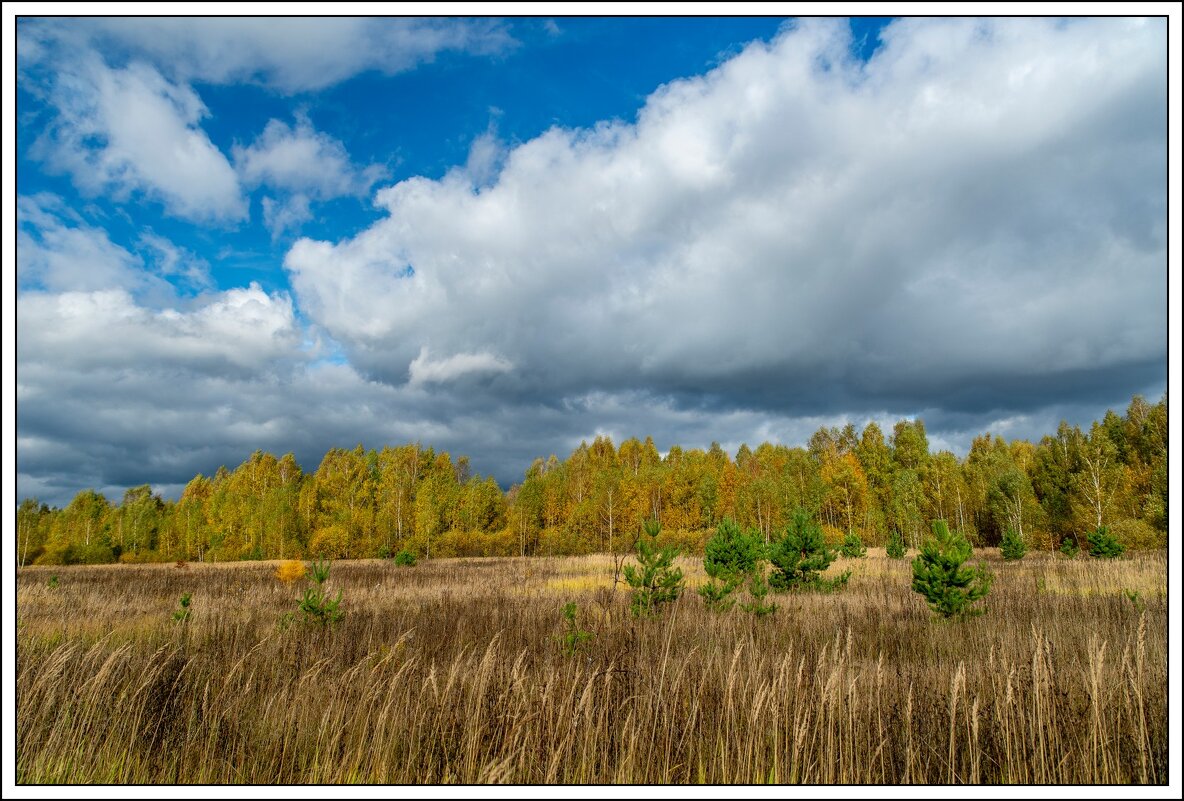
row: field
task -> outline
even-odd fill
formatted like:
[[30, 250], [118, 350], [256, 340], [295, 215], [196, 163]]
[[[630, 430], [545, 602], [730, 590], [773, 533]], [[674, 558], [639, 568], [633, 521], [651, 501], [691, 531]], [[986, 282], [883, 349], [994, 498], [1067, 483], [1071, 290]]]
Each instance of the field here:
[[[909, 586], [909, 563], [872, 548], [867, 559], [839, 561], [834, 568], [854, 570], [849, 586], [840, 593], [778, 595], [776, 614], [759, 619], [738, 609], [712, 614], [692, 590], [660, 618], [637, 621], [629, 615], [627, 589], [612, 587], [610, 558], [436, 560], [405, 568], [378, 561], [335, 562], [326, 587], [342, 594], [343, 621], [321, 628], [293, 615], [304, 584], [277, 581], [275, 563], [151, 565], [24, 569], [18, 574], [18, 782], [231, 783], [1163, 783], [1167, 781], [1166, 556], [1157, 551], [1110, 562], [1032, 553], [1020, 563], [1002, 563], [996, 550], [978, 552], [997, 575], [983, 616], [953, 623], [937, 620]], [[562, 605], [577, 603], [576, 625], [593, 635], [564, 648]], [[188, 622], [171, 619], [182, 593], [193, 593]], [[701, 561], [683, 561], [690, 585], [703, 582]]]

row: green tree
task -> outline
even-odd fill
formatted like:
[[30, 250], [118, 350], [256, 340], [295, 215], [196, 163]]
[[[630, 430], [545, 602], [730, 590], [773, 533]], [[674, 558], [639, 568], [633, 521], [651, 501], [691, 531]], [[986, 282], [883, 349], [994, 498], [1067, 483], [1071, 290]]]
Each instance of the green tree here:
[[310, 578], [313, 584], [308, 587], [299, 602], [299, 609], [304, 613], [306, 621], [324, 626], [340, 621], [345, 614], [339, 609], [343, 594], [339, 588], [336, 598], [331, 599], [325, 594], [324, 584], [328, 580], [331, 562], [313, 562], [310, 568]]
[[824, 581], [820, 576], [836, 558], [836, 554], [827, 547], [819, 524], [804, 510], [798, 508], [784, 531], [782, 538], [773, 544], [769, 556], [772, 569], [768, 582], [774, 590], [781, 591], [800, 589], [830, 590], [843, 586], [851, 575], [849, 571], [829, 581]]
[[844, 557], [851, 558], [861, 558], [866, 557], [867, 550], [858, 534], [854, 531], [850, 531], [845, 537], [840, 547], [840, 552]]
[[1014, 561], [1022, 559], [1027, 551], [1027, 546], [1024, 540], [1014, 529], [1008, 528], [1005, 532], [1000, 545], [1000, 550], [1002, 557], [1005, 561]]
[[982, 608], [973, 608], [973, 604], [985, 597], [989, 591], [994, 576], [983, 567], [972, 568], [962, 566], [972, 555], [971, 545], [958, 531], [951, 532], [943, 520], [933, 522], [933, 537], [926, 539], [921, 548], [921, 553], [913, 562], [912, 589], [924, 596], [933, 610], [944, 617], [964, 617], [981, 613]]
[[1098, 528], [1088, 533], [1087, 538], [1088, 548], [1090, 555], [1096, 558], [1105, 558], [1109, 559], [1116, 558], [1124, 552], [1124, 547], [1110, 531], [1108, 527], [1100, 526]]
[[893, 529], [886, 549], [888, 557], [894, 559], [901, 559], [905, 557], [906, 551], [905, 543], [898, 530]]
[[661, 529], [656, 520], [650, 519], [643, 523], [644, 534], [638, 540], [637, 566], [627, 565], [624, 569], [625, 580], [633, 589], [631, 604], [632, 614], [636, 617], [657, 615], [662, 605], [677, 600], [682, 593], [684, 586], [682, 570], [672, 565], [680, 550], [676, 546], [670, 545], [660, 548], [655, 543]]
[[736, 602], [731, 596], [746, 577], [755, 572], [763, 558], [763, 546], [761, 534], [754, 531], [744, 533], [733, 519], [727, 518], [718, 525], [715, 533], [705, 545], [704, 568], [710, 580], [697, 590], [709, 607], [716, 611], [726, 611]]

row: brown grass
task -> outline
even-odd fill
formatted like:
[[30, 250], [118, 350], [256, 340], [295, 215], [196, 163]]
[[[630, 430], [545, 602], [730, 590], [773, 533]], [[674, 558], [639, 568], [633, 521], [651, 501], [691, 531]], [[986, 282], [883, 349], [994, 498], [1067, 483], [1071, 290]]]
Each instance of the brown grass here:
[[[997, 574], [985, 616], [958, 623], [938, 622], [909, 588], [908, 562], [871, 555], [835, 566], [854, 570], [849, 587], [839, 594], [779, 596], [777, 614], [759, 621], [739, 610], [716, 616], [691, 592], [661, 619], [636, 621], [628, 615], [626, 591], [611, 589], [609, 557], [439, 560], [404, 569], [377, 560], [335, 563], [326, 588], [343, 591], [345, 620], [324, 630], [285, 620], [301, 588], [276, 581], [276, 563], [54, 568], [60, 586], [47, 587], [48, 569], [21, 570], [18, 588], [18, 778], [19, 782], [400, 783], [1162, 783], [1167, 781], [1166, 636], [1166, 558], [1161, 552], [1108, 563], [1036, 554], [1006, 565], [983, 552]], [[596, 636], [570, 657], [560, 645], [562, 603], [579, 603], [579, 624]], [[194, 594], [188, 625], [169, 619], [183, 591]], [[688, 560], [683, 569], [698, 582], [702, 569]]]

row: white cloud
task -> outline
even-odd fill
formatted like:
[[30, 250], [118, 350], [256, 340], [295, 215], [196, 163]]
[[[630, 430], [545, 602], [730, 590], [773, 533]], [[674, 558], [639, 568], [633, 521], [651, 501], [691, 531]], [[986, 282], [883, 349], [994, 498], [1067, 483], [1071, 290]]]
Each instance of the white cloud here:
[[163, 203], [170, 214], [198, 221], [235, 221], [245, 218], [248, 209], [233, 168], [198, 125], [208, 112], [196, 93], [186, 85], [169, 82], [154, 67], [138, 62], [113, 70], [94, 52], [60, 63], [47, 93], [58, 116], [32, 147], [31, 154], [45, 162], [49, 170], [69, 174], [77, 187], [86, 194], [112, 193], [121, 198], [137, 191]]
[[933, 19], [900, 21], [886, 28], [884, 46], [867, 65], [849, 57], [849, 31], [840, 20], [806, 20], [770, 44], [756, 43], [706, 76], [670, 83], [653, 93], [633, 124], [606, 123], [589, 130], [554, 129], [511, 150], [491, 185], [480, 187], [459, 169], [437, 181], [414, 177], [376, 194], [389, 216], [345, 242], [298, 241], [284, 260], [302, 308], [345, 346], [357, 366], [394, 384], [405, 379], [424, 345], [445, 353], [494, 352], [516, 366], [505, 390], [559, 397], [596, 388], [632, 388], [771, 408], [822, 401], [860, 404], [886, 396], [909, 405], [968, 392], [1032, 395], [1023, 378], [1102, 369], [1144, 371], [1163, 357], [1164, 53], [1162, 24], [1141, 20]]
[[191, 251], [177, 245], [164, 237], [149, 231], [141, 234], [138, 243], [151, 254], [155, 271], [163, 276], [177, 279], [191, 288], [198, 290], [210, 289], [214, 286], [210, 274], [210, 267], [207, 261]]
[[516, 44], [500, 23], [490, 20], [339, 17], [299, 18], [205, 17], [141, 17], [137, 18], [66, 18], [31, 20], [21, 28], [24, 60], [46, 54], [56, 41], [71, 47], [99, 46], [130, 58], [149, 59], [180, 81], [196, 81], [220, 84], [259, 83], [286, 93], [320, 90], [371, 69], [392, 75], [433, 60], [438, 53], [451, 51], [485, 55], [503, 52]]
[[40, 290], [50, 292], [87, 292], [106, 289], [117, 289], [135, 296], [139, 303], [156, 308], [177, 304], [176, 284], [193, 291], [204, 291], [213, 287], [208, 263], [192, 252], [151, 231], [141, 233], [136, 244], [140, 252], [134, 253], [111, 241], [106, 231], [89, 223], [60, 197], [48, 192], [18, 198], [18, 274], [22, 290]]
[[44, 193], [18, 198], [18, 274], [23, 285], [38, 287], [49, 291], [76, 290], [89, 290], [115, 287], [133, 289], [141, 287], [145, 281], [140, 258], [110, 241], [105, 231], [88, 225], [57, 196]]
[[296, 126], [290, 126], [279, 120], [271, 119], [258, 138], [248, 147], [236, 146], [233, 151], [235, 163], [244, 182], [250, 186], [266, 185], [273, 188], [310, 195], [322, 200], [368, 191], [373, 182], [383, 176], [381, 169], [363, 172], [354, 167], [344, 146], [339, 140], [316, 130], [306, 116], [298, 116]]
[[264, 197], [261, 202], [263, 212], [264, 224], [271, 233], [273, 242], [289, 231], [297, 231], [303, 223], [312, 219], [309, 200], [307, 196], [302, 194], [296, 194], [283, 199], [276, 199], [269, 197]]
[[202, 370], [217, 373], [224, 371], [263, 370], [275, 361], [300, 357], [297, 350], [301, 337], [290, 298], [282, 294], [269, 294], [253, 283], [248, 287], [198, 297], [192, 309], [166, 308], [155, 310], [138, 304], [128, 292], [118, 289], [52, 293], [25, 292], [16, 311], [19, 338], [17, 356], [25, 373], [39, 367], [53, 371], [88, 370], [100, 365], [123, 365], [138, 371]]
[[484, 187], [492, 183], [504, 162], [507, 151], [505, 146], [498, 140], [495, 127], [491, 124], [488, 130], [475, 138], [471, 144], [464, 172], [475, 187]]
[[507, 361], [495, 355], [486, 352], [470, 353], [460, 353], [441, 359], [432, 360], [428, 348], [424, 347], [409, 366], [409, 382], [412, 386], [433, 383], [446, 383], [466, 375], [508, 372], [513, 366]]

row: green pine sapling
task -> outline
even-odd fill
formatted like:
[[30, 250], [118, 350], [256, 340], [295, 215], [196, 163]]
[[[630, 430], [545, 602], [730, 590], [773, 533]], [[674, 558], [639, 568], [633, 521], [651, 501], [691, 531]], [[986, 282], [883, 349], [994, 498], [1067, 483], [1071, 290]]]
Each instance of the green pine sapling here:
[[1013, 529], [1009, 528], [1005, 532], [1000, 544], [1000, 550], [1002, 557], [1005, 561], [1014, 561], [1022, 559], [1028, 551], [1027, 546], [1022, 537]]
[[867, 550], [858, 534], [853, 529], [845, 537], [840, 547], [840, 553], [847, 558], [861, 558], [866, 557]]
[[830, 580], [822, 580], [821, 575], [836, 558], [836, 554], [827, 547], [820, 526], [804, 510], [798, 509], [794, 514], [781, 539], [773, 543], [769, 555], [772, 571], [769, 577], [769, 584], [774, 590], [781, 591], [805, 589], [820, 591], [830, 591], [838, 589], [846, 584], [851, 574], [847, 571]]
[[1087, 534], [1087, 542], [1090, 556], [1097, 558], [1104, 558], [1111, 559], [1116, 558], [1124, 552], [1124, 547], [1110, 531], [1108, 527], [1100, 526], [1097, 529]]
[[643, 522], [644, 534], [638, 540], [637, 566], [629, 565], [624, 568], [624, 579], [633, 588], [631, 611], [635, 617], [650, 616], [658, 614], [663, 604], [677, 600], [682, 593], [684, 586], [683, 575], [680, 568], [673, 567], [673, 563], [679, 552], [677, 546], [669, 545], [659, 549], [655, 541], [660, 531], [660, 523], [651, 519]]
[[299, 609], [304, 613], [306, 621], [316, 623], [322, 626], [340, 621], [345, 614], [338, 608], [341, 602], [342, 594], [340, 589], [335, 599], [329, 599], [325, 594], [323, 586], [328, 577], [331, 563], [327, 562], [313, 562], [310, 567], [310, 575], [313, 585], [306, 589], [304, 595], [299, 602]]
[[920, 554], [913, 562], [912, 589], [923, 595], [933, 610], [944, 617], [965, 617], [981, 613], [982, 608], [973, 608], [973, 604], [985, 597], [989, 591], [994, 576], [982, 566], [975, 568], [963, 567], [963, 563], [972, 556], [972, 546], [961, 533], [949, 530], [944, 520], [938, 520], [933, 523], [934, 537], [925, 539]]
[[175, 622], [184, 623], [188, 622], [191, 612], [190, 608], [191, 598], [191, 593], [184, 593], [181, 597], [179, 602], [180, 608], [172, 613], [172, 618]]
[[578, 607], [574, 602], [568, 602], [561, 608], [561, 613], [565, 621], [565, 631], [560, 635], [559, 640], [564, 653], [569, 656], [573, 655], [579, 650], [583, 643], [591, 639], [594, 635], [590, 632], [581, 629], [577, 623]]
[[733, 594], [741, 585], [746, 577], [756, 571], [763, 557], [763, 544], [754, 532], [743, 533], [735, 521], [729, 518], [719, 524], [715, 533], [705, 546], [704, 568], [710, 580], [697, 590], [710, 610], [721, 612], [726, 611], [736, 603]]

